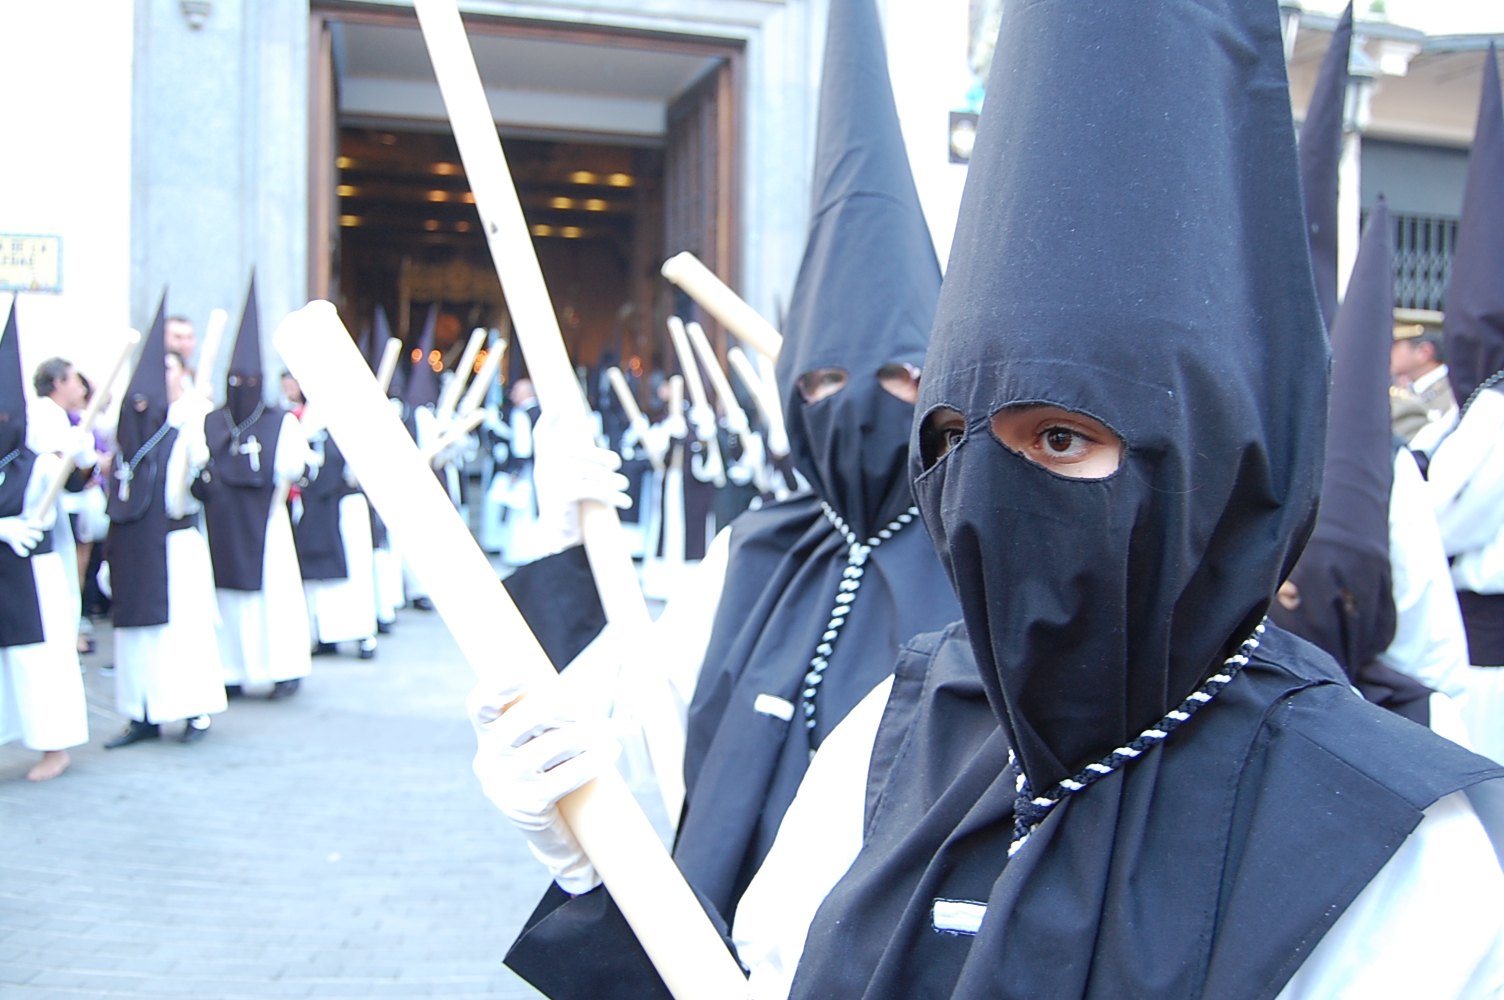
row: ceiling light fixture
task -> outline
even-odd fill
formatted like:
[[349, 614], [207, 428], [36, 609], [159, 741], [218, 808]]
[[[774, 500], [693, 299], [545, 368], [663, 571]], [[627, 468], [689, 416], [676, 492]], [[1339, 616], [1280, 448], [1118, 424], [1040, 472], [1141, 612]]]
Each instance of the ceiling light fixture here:
[[573, 208], [574, 204], [573, 199], [566, 197], [552, 197], [549, 204], [552, 208], [566, 210]]
[[436, 231], [440, 228], [440, 221], [433, 219], [429, 219], [424, 222], [424, 229], [431, 232]]
[[432, 169], [435, 174], [446, 176], [455, 175], [461, 172], [459, 166], [453, 163], [447, 162], [439, 162], [434, 164]]
[[617, 187], [631, 187], [634, 183], [634, 179], [632, 175], [624, 173], [612, 173], [607, 178], [607, 182], [610, 186]]
[[589, 199], [583, 202], [585, 210], [598, 212], [607, 210], [608, 204], [605, 200], [599, 199]]
[[449, 192], [442, 190], [431, 190], [427, 192], [427, 200], [431, 202], [446, 202], [449, 198]]
[[348, 169], [354, 167], [357, 162], [353, 159], [346, 156], [338, 156], [335, 162], [336, 167], [340, 169]]
[[535, 224], [530, 227], [530, 231], [534, 236], [545, 237], [553, 235], [553, 227], [545, 224]]
[[560, 235], [566, 238], [572, 239], [581, 237], [583, 233], [581, 228], [573, 226], [565, 226], [560, 229]]
[[580, 170], [572, 173], [569, 178], [572, 183], [584, 185], [592, 185], [597, 183], [597, 175], [589, 171]]
[[341, 215], [339, 218], [339, 223], [341, 227], [355, 227], [361, 225], [363, 221], [361, 217], [354, 215]]
[[337, 195], [341, 197], [352, 197], [358, 195], [358, 189], [350, 185], [339, 185], [336, 189]]

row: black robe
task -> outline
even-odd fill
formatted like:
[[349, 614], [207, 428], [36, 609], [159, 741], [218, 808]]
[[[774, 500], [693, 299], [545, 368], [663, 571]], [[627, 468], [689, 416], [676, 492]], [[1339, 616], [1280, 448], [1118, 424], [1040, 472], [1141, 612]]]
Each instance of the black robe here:
[[[129, 497], [122, 500], [118, 481], [113, 476], [107, 486], [107, 512], [111, 521], [106, 543], [112, 593], [111, 616], [115, 627], [147, 627], [167, 624], [169, 615], [166, 537], [170, 527], [165, 500], [167, 463], [179, 431], [169, 428], [157, 444], [139, 460], [130, 483]], [[116, 466], [125, 458], [117, 453]]]
[[340, 500], [354, 491], [344, 481], [345, 460], [338, 448], [325, 431], [311, 443], [315, 451], [322, 450], [324, 458], [322, 466], [312, 470], [300, 484], [301, 515], [292, 529], [301, 573], [303, 580], [343, 580], [349, 576], [340, 529]]
[[[0, 593], [5, 597], [0, 603], [0, 647], [31, 645], [45, 641], [40, 604], [30, 557], [18, 557], [8, 545], [0, 544]], [[28, 486], [36, 458], [34, 453], [22, 446], [15, 457], [0, 472], [0, 517], [13, 517], [22, 514]], [[52, 551], [50, 531], [31, 555]]]
[[231, 431], [234, 424], [228, 408], [220, 408], [205, 418], [205, 429], [210, 458], [195, 488], [195, 495], [203, 502], [216, 588], [252, 592], [262, 590], [266, 532], [274, 493], [276, 452], [284, 414], [279, 408], [267, 407], [263, 414], [239, 436], [243, 444], [254, 436], [263, 449], [257, 457], [259, 468], [253, 468], [250, 457], [235, 450]]

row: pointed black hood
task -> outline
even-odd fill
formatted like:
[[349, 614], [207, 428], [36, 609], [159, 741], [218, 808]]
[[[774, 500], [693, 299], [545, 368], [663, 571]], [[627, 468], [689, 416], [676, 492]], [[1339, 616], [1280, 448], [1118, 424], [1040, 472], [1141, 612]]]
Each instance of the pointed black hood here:
[[1446, 300], [1444, 328], [1449, 380], [1458, 404], [1465, 404], [1476, 388], [1504, 368], [1504, 112], [1495, 47], [1491, 44], [1484, 65], [1479, 115], [1470, 159], [1457, 244]]
[[1349, 286], [1332, 331], [1332, 389], [1321, 512], [1310, 543], [1290, 579], [1300, 594], [1298, 608], [1273, 605], [1270, 618], [1331, 654], [1354, 680], [1393, 640], [1395, 620], [1389, 547], [1389, 510], [1394, 471], [1394, 452], [1389, 403], [1389, 347], [1392, 342], [1393, 275], [1390, 214], [1381, 196], [1368, 221]]
[[1353, 7], [1350, 2], [1341, 17], [1321, 66], [1300, 132], [1299, 160], [1311, 257], [1317, 292], [1324, 319], [1329, 329], [1335, 319], [1338, 301], [1338, 208], [1339, 166], [1342, 152], [1344, 115], [1352, 37]]
[[226, 402], [230, 413], [237, 423], [247, 420], [264, 402], [264, 369], [261, 350], [261, 340], [255, 278], [253, 273], [247, 294], [242, 317], [236, 339], [227, 376]]
[[[1278, 16], [1273, 0], [1169, 0], [1151, 5], [1096, 1], [1007, 5], [920, 394], [921, 415], [947, 406], [965, 416], [966, 436], [926, 471], [915, 445], [915, 498], [959, 594], [982, 682], [1033, 788], [1048, 788], [1143, 731], [1186, 697], [1252, 632], [1304, 545], [1316, 516], [1327, 409], [1328, 350], [1311, 276]], [[1044, 403], [1090, 415], [1114, 430], [1127, 445], [1119, 471], [1104, 480], [1065, 479], [1023, 458], [992, 435], [991, 418], [1006, 407]]]
[[[942, 278], [912, 177], [894, 101], [880, 23], [873, 0], [831, 0], [823, 71], [814, 175], [811, 230], [784, 328], [785, 340], [777, 368], [794, 459], [814, 488], [859, 534], [868, 535], [911, 503], [905, 472], [906, 438], [914, 408], [882, 390], [875, 376], [881, 367], [898, 362], [921, 366]], [[849, 374], [846, 388], [818, 403], [804, 405], [795, 383], [801, 375], [824, 366], [844, 369]]]
[[168, 399], [165, 368], [165, 325], [167, 294], [165, 289], [149, 331], [144, 338], [134, 372], [121, 404], [117, 433], [117, 449], [126, 460], [130, 460], [142, 446], [146, 444], [167, 421]]
[[438, 403], [440, 392], [440, 380], [429, 359], [435, 348], [435, 329], [439, 308], [436, 302], [430, 308], [417, 348], [417, 358], [411, 365], [402, 398], [409, 411], [425, 405], [432, 406]]
[[25, 445], [27, 417], [23, 375], [19, 350], [19, 338], [16, 314], [16, 296], [13, 296], [4, 331], [0, 336], [0, 460]]

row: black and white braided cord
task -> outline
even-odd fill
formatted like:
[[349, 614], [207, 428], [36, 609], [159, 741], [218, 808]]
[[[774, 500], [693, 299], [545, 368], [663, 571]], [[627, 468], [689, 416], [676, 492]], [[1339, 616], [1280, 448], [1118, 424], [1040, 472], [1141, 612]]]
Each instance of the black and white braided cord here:
[[817, 724], [816, 698], [833, 650], [860, 587], [869, 553], [918, 517], [918, 507], [911, 506], [874, 535], [863, 542], [829, 504], [822, 501], [821, 507], [825, 517], [847, 542], [848, 556], [831, 614], [804, 679], [801, 701], [805, 727], [812, 733]]
[[[1166, 741], [1176, 729], [1187, 722], [1233, 680], [1247, 664], [1266, 630], [1267, 619], [1258, 625], [1237, 651], [1226, 659], [1222, 667], [1178, 706], [1133, 740], [1096, 762], [1089, 764], [1074, 776], [1062, 780], [1053, 788], [1039, 795], [1033, 793], [1020, 768], [1016, 777], [1015, 821], [1009, 853], [1010, 857], [1022, 848], [1034, 830], [1060, 802], [1119, 769], [1151, 748]], [[1018, 767], [1010, 749], [1010, 766]]]
[[1504, 379], [1504, 369], [1502, 369], [1480, 383], [1470, 394], [1459, 410], [1458, 417], [1458, 423], [1482, 392], [1495, 387]]
[[0, 458], [0, 473], [12, 463], [19, 456], [22, 449], [18, 447], [6, 455]]
[[240, 438], [243, 432], [256, 423], [265, 412], [266, 406], [264, 401], [260, 401], [246, 420], [237, 424], [233, 419], [227, 406], [223, 411], [225, 422], [229, 427], [235, 450], [238, 450]]
[[126, 464], [132, 474], [145, 456], [155, 448], [172, 428], [170, 423], [164, 422], [157, 430], [152, 437], [143, 444]]

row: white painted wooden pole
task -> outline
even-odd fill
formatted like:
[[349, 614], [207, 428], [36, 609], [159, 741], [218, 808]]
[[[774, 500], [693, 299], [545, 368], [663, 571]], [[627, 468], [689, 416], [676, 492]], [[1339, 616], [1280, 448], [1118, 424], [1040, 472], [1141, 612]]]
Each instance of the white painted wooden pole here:
[[670, 258], [662, 265], [661, 274], [682, 289], [701, 306], [748, 346], [775, 361], [781, 350], [783, 338], [773, 326], [730, 288], [692, 253], [685, 251]]
[[[542, 693], [560, 680], [466, 526], [378, 387], [331, 304], [319, 300], [286, 317], [272, 341], [309, 398], [327, 415], [329, 430], [474, 671], [484, 683], [504, 688], [521, 681], [529, 693]], [[612, 769], [559, 803], [565, 818], [676, 1000], [738, 1000], [749, 997], [748, 983], [617, 771]]]
[[[669, 316], [667, 323], [693, 407], [699, 410], [713, 414], [695, 356], [682, 322], [678, 316]], [[700, 437], [697, 426], [692, 425], [691, 430], [702, 443], [703, 455], [699, 462], [698, 477], [708, 476], [718, 488], [726, 485], [725, 468], [717, 437], [712, 433], [708, 438]]]
[[468, 389], [457, 410], [458, 415], [464, 416], [480, 408], [491, 386], [495, 382], [508, 349], [508, 342], [501, 338], [488, 352], [480, 370]]
[[228, 320], [228, 313], [222, 309], [213, 309], [208, 320], [195, 374], [195, 388], [204, 398], [212, 401], [215, 396], [216, 382], [215, 375], [218, 359], [223, 343], [223, 336]]
[[768, 448], [778, 458], [789, 453], [789, 444], [780, 400], [776, 389], [768, 385], [757, 371], [748, 357], [738, 347], [730, 347], [727, 352], [728, 362], [751, 392], [761, 414], [769, 429]]
[[378, 385], [383, 394], [387, 393], [395, 373], [396, 368], [402, 353], [403, 342], [398, 338], [392, 337], [385, 343], [376, 374]]
[[479, 327], [473, 330], [460, 359], [454, 370], [436, 409], [435, 413], [441, 422], [453, 416], [462, 394], [472, 373], [475, 359], [487, 336], [487, 330]]
[[423, 452], [424, 457], [430, 464], [451, 447], [460, 442], [486, 419], [483, 411], [475, 410], [463, 417], [456, 417], [438, 439]]
[[[646, 417], [642, 412], [621, 370], [612, 365], [607, 372], [609, 381], [616, 395], [640, 441], [644, 441], [649, 425]], [[648, 455], [650, 463], [656, 472], [663, 472], [662, 458], [649, 450]]]
[[722, 367], [701, 325], [695, 321], [686, 324], [686, 333], [696, 353], [709, 376], [732, 430], [739, 434], [749, 433], [749, 422], [735, 395], [726, 372]]

